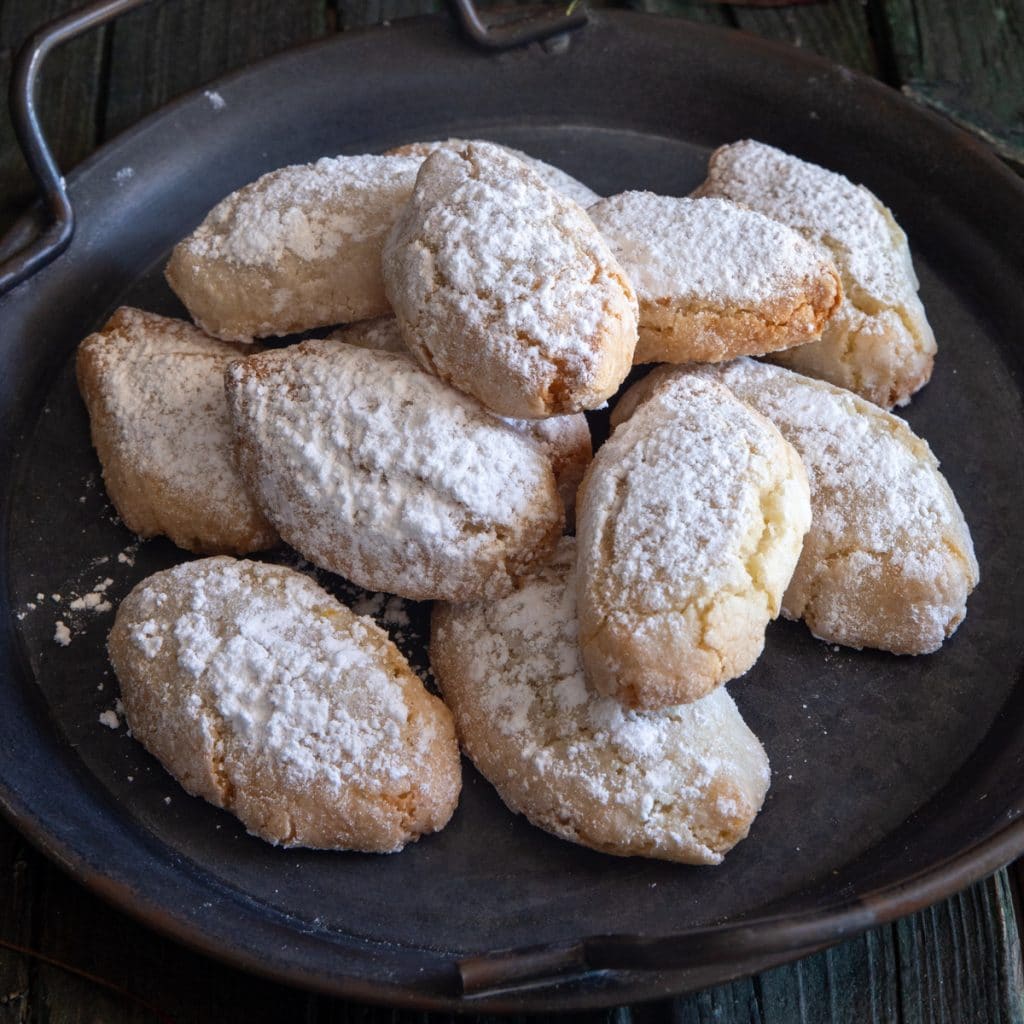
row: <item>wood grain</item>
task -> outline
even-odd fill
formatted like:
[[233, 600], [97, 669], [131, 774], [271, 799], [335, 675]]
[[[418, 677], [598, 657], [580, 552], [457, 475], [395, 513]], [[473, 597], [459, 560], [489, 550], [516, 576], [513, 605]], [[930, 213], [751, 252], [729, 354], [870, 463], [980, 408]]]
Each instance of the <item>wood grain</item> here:
[[874, 75], [879, 71], [878, 58], [870, 36], [866, 6], [859, 0], [835, 0], [831, 3], [802, 7], [762, 9], [733, 6], [733, 13], [739, 27], [764, 37], [784, 41], [819, 54], [846, 66]]
[[[42, 124], [53, 144], [56, 160], [62, 171], [69, 170], [97, 146], [96, 118], [100, 95], [104, 59], [105, 29], [99, 29], [53, 52], [44, 66], [40, 80], [38, 104]], [[81, 0], [36, 0], [32, 3], [0, 3], [0, 80], [6, 88], [17, 49], [33, 31], [57, 17], [81, 5]], [[5, 115], [0, 121], [0, 233], [36, 198], [35, 187], [17, 147], [9, 118]]]
[[955, 0], [886, 0], [884, 7], [885, 20], [901, 86], [908, 95], [942, 113], [991, 143], [1007, 159], [1024, 170], [1024, 0], [973, 0], [968, 4]]
[[[0, 821], [0, 940], [24, 947], [32, 945], [33, 898], [36, 887], [36, 858], [27, 848], [23, 839], [4, 823]], [[30, 1002], [31, 963], [29, 959], [6, 948], [0, 948], [0, 1024], [20, 1024], [27, 1019]]]
[[112, 37], [108, 97], [101, 119], [100, 138], [106, 139], [173, 98], [262, 57], [323, 35], [328, 29], [328, 0], [177, 0], [138, 10], [118, 20], [111, 29]]

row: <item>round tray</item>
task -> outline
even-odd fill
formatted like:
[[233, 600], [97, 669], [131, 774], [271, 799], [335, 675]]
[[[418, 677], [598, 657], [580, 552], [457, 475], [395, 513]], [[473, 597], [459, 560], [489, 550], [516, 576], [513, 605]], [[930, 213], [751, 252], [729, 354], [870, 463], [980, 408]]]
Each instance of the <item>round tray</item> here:
[[[565, 47], [532, 47], [494, 55], [473, 50], [444, 18], [342, 36], [268, 60], [164, 109], [97, 153], [69, 178], [80, 226], [68, 253], [0, 301], [0, 415], [8, 445], [0, 453], [3, 493], [0, 802], [19, 828], [76, 877], [155, 927], [227, 961], [294, 983], [361, 999], [428, 1008], [527, 1011], [605, 1006], [700, 987], [790, 959], [945, 896], [1024, 850], [1024, 719], [1021, 536], [1016, 520], [1024, 473], [1019, 334], [1024, 315], [1024, 187], [970, 139], [881, 85], [788, 48], [690, 23], [622, 13], [601, 13]], [[913, 659], [829, 647], [792, 622], [772, 625], [762, 661], [730, 689], [773, 761], [773, 788], [749, 838], [713, 870], [608, 857], [560, 842], [513, 816], [467, 763], [462, 803], [448, 829], [390, 857], [275, 849], [247, 835], [232, 817], [186, 795], [122, 729], [98, 722], [117, 697], [103, 647], [111, 616], [70, 609], [70, 600], [108, 577], [114, 603], [141, 578], [186, 556], [163, 540], [138, 545], [107, 505], [72, 372], [74, 346], [122, 301], [173, 314], [181, 311], [160, 276], [168, 251], [225, 194], [274, 166], [451, 135], [497, 139], [559, 164], [605, 195], [630, 187], [684, 195], [700, 181], [712, 146], [753, 136], [863, 181], [890, 205], [910, 236], [939, 350], [935, 378], [906, 411], [911, 425], [932, 443], [972, 528], [983, 575], [964, 624], [938, 655]], [[423, 668], [424, 607], [378, 609], [415, 662]], [[70, 646], [54, 643], [57, 619], [72, 627]], [[343, 598], [361, 595], [324, 576]]]

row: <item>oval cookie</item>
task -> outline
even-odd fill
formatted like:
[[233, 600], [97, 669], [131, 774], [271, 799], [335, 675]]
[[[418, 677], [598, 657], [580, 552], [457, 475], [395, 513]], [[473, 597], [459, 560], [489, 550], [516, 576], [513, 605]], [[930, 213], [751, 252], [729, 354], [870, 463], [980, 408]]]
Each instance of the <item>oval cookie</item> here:
[[748, 831], [770, 784], [767, 756], [723, 688], [695, 703], [654, 711], [631, 711], [586, 689], [580, 660], [576, 614], [575, 543], [564, 537], [552, 561], [531, 578], [520, 580], [514, 593], [497, 601], [435, 606], [431, 634], [431, 664], [453, 716], [464, 749], [510, 809], [557, 836], [616, 856], [644, 856], [695, 864], [716, 864]]
[[[809, 476], [813, 516], [799, 563], [783, 598], [783, 615], [803, 619], [814, 634], [823, 640], [856, 648], [871, 647], [899, 654], [924, 654], [936, 651], [966, 616], [966, 599], [979, 581], [979, 571], [968, 526], [930, 448], [902, 420], [844, 390], [780, 368], [742, 359], [726, 366], [694, 370], [701, 376], [719, 381], [773, 422], [800, 454]], [[644, 383], [647, 391], [656, 390], [681, 373], [667, 369], [655, 371]]]
[[587, 210], [637, 291], [639, 303], [639, 338], [633, 362], [716, 362], [742, 355], [759, 355], [800, 345], [819, 337], [825, 323], [840, 303], [842, 294], [838, 273], [825, 252], [784, 225], [727, 200], [664, 197], [648, 192], [628, 192], [602, 200]]
[[368, 588], [413, 598], [463, 600], [480, 593], [497, 593], [510, 588], [513, 579], [544, 559], [562, 531], [564, 516], [549, 458], [532, 442], [492, 416], [470, 397], [456, 391], [403, 355], [361, 349], [327, 339], [264, 353], [230, 366], [225, 383], [238, 443], [240, 467], [259, 503], [284, 539], [312, 562]]
[[410, 196], [421, 161], [416, 157], [364, 156], [324, 158], [312, 164], [287, 167], [269, 173], [220, 201], [194, 232], [175, 247], [165, 273], [169, 283], [200, 327], [219, 338], [243, 342], [382, 315], [389, 311], [380, 271], [381, 248], [386, 234]]
[[367, 619], [358, 618], [304, 575], [283, 567], [220, 557], [187, 563], [147, 578], [121, 603], [109, 641], [110, 658], [120, 683], [127, 720], [134, 735], [188, 791], [232, 812], [250, 832], [274, 844], [381, 852], [394, 852], [421, 835], [441, 829], [453, 814], [462, 782], [452, 719], [442, 702], [429, 694], [385, 633]]
[[844, 301], [826, 326], [820, 340], [773, 356], [773, 360], [797, 371], [846, 388], [885, 408], [903, 404], [930, 379], [937, 344], [917, 293], [918, 287], [906, 238], [889, 211], [870, 191], [835, 173], [764, 144], [749, 139], [719, 148], [711, 157], [708, 177], [697, 193], [725, 197], [744, 204], [800, 232], [806, 238], [829, 249], [842, 279]]
[[275, 546], [279, 538], [253, 501], [234, 463], [232, 430], [222, 389], [225, 366], [241, 357], [240, 348], [211, 338], [185, 322], [122, 306], [98, 333], [90, 335], [79, 346], [76, 363], [78, 385], [89, 412], [92, 440], [100, 460], [107, 492], [125, 526], [142, 537], [166, 535], [179, 547], [199, 553], [246, 553]]
[[636, 341], [636, 295], [583, 209], [545, 184], [535, 173], [498, 146], [471, 143], [461, 150], [438, 149], [426, 159], [419, 173], [414, 194], [387, 240], [382, 261], [386, 291], [413, 357], [432, 372], [475, 397], [495, 413], [516, 418], [538, 418], [594, 408], [615, 392], [629, 370]]
[[767, 623], [779, 613], [782, 594], [791, 578], [810, 519], [808, 483], [798, 455], [771, 424], [719, 385], [689, 377], [657, 389], [598, 451], [581, 485], [578, 502], [580, 644], [587, 678], [599, 693], [613, 696], [629, 707], [654, 708], [695, 700], [749, 669], [761, 653]]

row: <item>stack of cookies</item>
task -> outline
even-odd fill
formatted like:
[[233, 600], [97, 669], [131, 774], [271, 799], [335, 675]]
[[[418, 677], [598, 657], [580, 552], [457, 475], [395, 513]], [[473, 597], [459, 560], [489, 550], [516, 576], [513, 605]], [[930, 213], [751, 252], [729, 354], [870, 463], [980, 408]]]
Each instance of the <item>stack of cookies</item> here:
[[[887, 410], [927, 383], [935, 351], [904, 237], [888, 210], [863, 187], [758, 142], [741, 142], [714, 153], [707, 180], [692, 198], [629, 192], [603, 199], [561, 171], [501, 145], [452, 139], [274, 171], [223, 200], [173, 252], [166, 275], [197, 325], [124, 308], [79, 347], [78, 374], [109, 494], [127, 527], [204, 556], [143, 580], [121, 605], [108, 645], [132, 731], [187, 790], [233, 812], [252, 833], [277, 844], [388, 852], [444, 826], [455, 811], [461, 783], [459, 745], [512, 809], [557, 836], [610, 853], [715, 865], [746, 834], [769, 789], [769, 759], [723, 687], [757, 662], [773, 617], [802, 618], [821, 640], [912, 655], [935, 652], [961, 621], [979, 573], [966, 523], [927, 445]], [[434, 603], [429, 654], [442, 699], [429, 694], [387, 635], [291, 568], [235, 558], [284, 544], [316, 566], [373, 590]], [[611, 436], [594, 455], [586, 412], [605, 406], [637, 363], [662, 363], [618, 397]], [[320, 337], [282, 346], [256, 340], [320, 330]]]

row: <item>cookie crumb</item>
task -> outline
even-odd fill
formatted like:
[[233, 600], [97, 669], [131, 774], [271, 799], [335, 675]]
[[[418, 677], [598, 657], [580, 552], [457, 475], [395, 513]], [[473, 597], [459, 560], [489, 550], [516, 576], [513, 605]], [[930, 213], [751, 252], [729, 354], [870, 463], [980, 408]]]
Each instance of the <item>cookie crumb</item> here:
[[63, 647], [70, 646], [72, 635], [70, 630], [63, 621], [58, 620], [55, 626], [54, 641], [59, 645]]
[[108, 728], [116, 731], [120, 726], [120, 720], [117, 713], [113, 709], [109, 709], [102, 712], [99, 716], [99, 722]]

